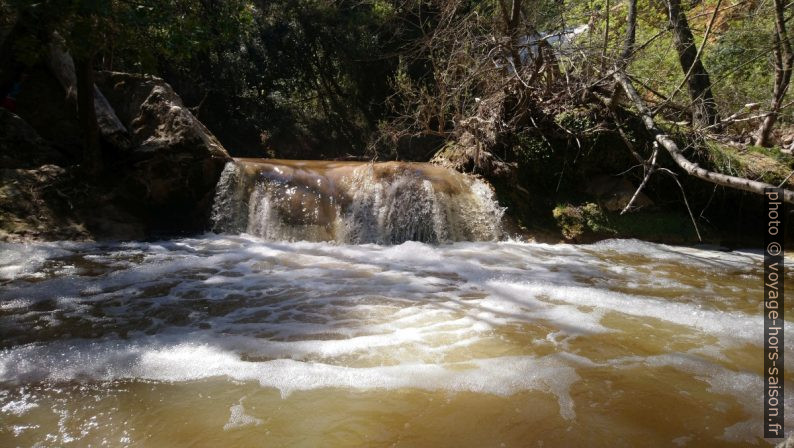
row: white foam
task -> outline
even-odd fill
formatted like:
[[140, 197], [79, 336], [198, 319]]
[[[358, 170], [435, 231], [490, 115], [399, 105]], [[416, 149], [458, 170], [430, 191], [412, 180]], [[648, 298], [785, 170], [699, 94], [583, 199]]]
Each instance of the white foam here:
[[243, 361], [237, 354], [208, 345], [182, 344], [167, 347], [93, 343], [95, 344], [44, 347], [27, 346], [0, 353], [0, 382], [61, 381], [89, 378], [102, 381], [125, 379], [140, 379], [162, 381], [190, 381], [219, 376], [223, 376], [239, 381], [257, 381], [261, 386], [278, 389], [285, 398], [292, 392], [324, 388], [387, 389], [413, 388], [427, 390], [466, 391], [506, 396], [525, 390], [549, 391], [557, 397], [562, 418], [572, 419], [575, 415], [569, 389], [579, 378], [574, 369], [554, 355], [538, 358], [525, 356], [478, 359], [462, 363], [434, 364], [421, 364], [417, 363], [365, 368], [358, 368], [282, 359], [260, 362]]
[[25, 395], [20, 398], [15, 400], [11, 400], [1, 407], [0, 408], [0, 412], [17, 416], [21, 416], [25, 414], [29, 411], [39, 406], [38, 404], [32, 401], [30, 396]]
[[[649, 297], [644, 297], [580, 286], [564, 286], [545, 283], [508, 283], [493, 281], [488, 283], [491, 289], [520, 303], [530, 303], [535, 297], [547, 297], [552, 300], [579, 306], [595, 307], [602, 310], [609, 310], [639, 317], [651, 317], [677, 324], [696, 328], [702, 331], [727, 339], [742, 339], [749, 343], [760, 344], [762, 339], [763, 315], [751, 316], [741, 312], [729, 312], [704, 309], [697, 304], [678, 303]], [[794, 329], [788, 321], [785, 328], [790, 331]]]
[[258, 426], [262, 424], [264, 420], [245, 414], [245, 410], [243, 403], [244, 398], [241, 398], [238, 403], [230, 407], [230, 416], [228, 422], [222, 427], [225, 431], [248, 426]]
[[9, 280], [23, 276], [30, 278], [40, 278], [44, 275], [40, 270], [44, 262], [49, 259], [70, 254], [69, 247], [79, 246], [79, 243], [8, 243], [0, 242], [0, 280]]

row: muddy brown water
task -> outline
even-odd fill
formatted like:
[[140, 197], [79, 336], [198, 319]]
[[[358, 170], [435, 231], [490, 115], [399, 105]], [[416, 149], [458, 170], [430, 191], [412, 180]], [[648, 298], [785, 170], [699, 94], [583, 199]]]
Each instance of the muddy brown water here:
[[[434, 245], [414, 242], [392, 245], [270, 241], [254, 235], [212, 235], [148, 243], [71, 243], [2, 244], [0, 260], [0, 446], [70, 446], [319, 447], [398, 446], [511, 447], [768, 446], [761, 436], [762, 358], [761, 259], [758, 254], [674, 247], [634, 241], [609, 241], [593, 245], [548, 245], [506, 241], [461, 242]], [[794, 430], [793, 383], [786, 381], [787, 426]], [[786, 277], [786, 288], [793, 290], [792, 276]]]

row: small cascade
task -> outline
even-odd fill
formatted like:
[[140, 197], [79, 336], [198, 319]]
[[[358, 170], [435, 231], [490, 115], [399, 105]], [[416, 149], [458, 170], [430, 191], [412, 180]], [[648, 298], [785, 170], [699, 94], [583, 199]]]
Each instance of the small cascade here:
[[505, 209], [498, 204], [490, 187], [477, 178], [430, 164], [397, 162], [380, 163], [237, 159], [226, 166], [217, 185], [212, 214], [213, 230], [226, 233], [248, 233], [272, 240], [334, 241], [357, 244], [369, 243], [398, 244], [407, 241], [438, 243], [456, 241], [485, 241], [498, 239], [501, 235], [501, 222]]

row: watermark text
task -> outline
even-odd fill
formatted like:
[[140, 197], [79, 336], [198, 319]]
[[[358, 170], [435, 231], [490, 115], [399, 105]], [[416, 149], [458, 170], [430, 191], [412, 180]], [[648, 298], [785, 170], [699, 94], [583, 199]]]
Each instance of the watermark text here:
[[765, 210], [767, 214], [767, 224], [764, 242], [764, 385], [764, 438], [780, 438], [784, 436], [784, 305], [784, 268], [783, 233], [785, 216], [782, 189], [765, 189]]

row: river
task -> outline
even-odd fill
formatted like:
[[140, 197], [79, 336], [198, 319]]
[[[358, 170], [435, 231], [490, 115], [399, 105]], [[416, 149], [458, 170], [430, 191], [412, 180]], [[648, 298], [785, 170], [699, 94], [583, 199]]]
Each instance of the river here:
[[[0, 245], [0, 446], [291, 447], [503, 447], [766, 446], [762, 433], [762, 277], [760, 252], [677, 247], [630, 240], [612, 240], [590, 245], [547, 245], [505, 239], [498, 226], [502, 211], [477, 181], [412, 165], [342, 164], [315, 166], [254, 161], [227, 168], [219, 185], [213, 217], [219, 233], [149, 242], [48, 242]], [[794, 428], [794, 384], [785, 382], [787, 427]], [[794, 353], [788, 344], [786, 369], [791, 373]], [[791, 333], [792, 306], [787, 304], [787, 333]], [[794, 276], [787, 276], [786, 287], [794, 291]]]
[[[760, 256], [683, 248], [633, 241], [609, 241], [593, 245], [545, 245], [509, 241], [429, 245], [412, 241], [393, 246], [268, 241], [246, 235], [208, 235], [196, 238], [144, 243], [47, 243], [3, 245], [0, 265], [3, 287], [0, 296], [0, 446], [348, 446], [742, 446], [760, 439], [762, 385]], [[787, 411], [791, 410], [792, 394], [786, 393]]]

